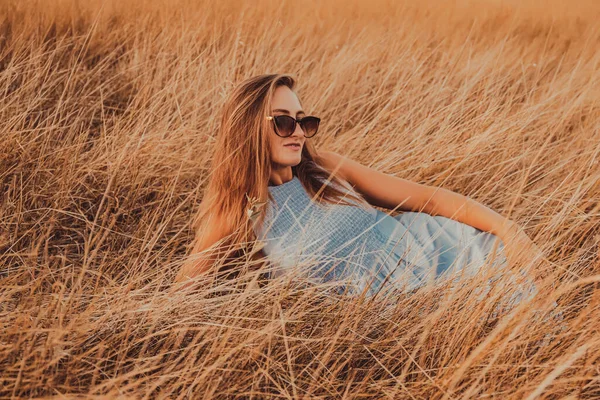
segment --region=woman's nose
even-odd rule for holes
[[[294,135],[298,134],[299,135],[304,135],[304,132],[301,127],[299,123],[296,123],[295,132],[294,130]]]

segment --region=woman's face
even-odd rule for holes
[[[294,166],[300,163],[302,150],[306,139],[304,133],[299,124],[296,124],[295,132],[290,136],[284,138],[277,135],[272,127],[269,137],[270,149],[272,162],[274,163],[274,169],[279,169]],[[297,118],[301,118],[305,116],[298,99],[294,92],[288,86],[279,86],[275,91],[272,100],[271,116],[284,115],[288,115]],[[285,146],[292,143],[298,143],[301,147],[293,146]]]

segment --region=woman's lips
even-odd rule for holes
[[[287,147],[293,150],[297,151],[301,149],[301,145],[289,144],[284,146],[285,147]]]

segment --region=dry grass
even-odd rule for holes
[[[341,1],[184,2],[54,1],[13,1],[0,3],[0,251],[0,395],[4,397],[100,395],[111,397],[292,398],[592,398],[600,396],[600,291],[600,108],[600,6],[595,1],[491,1],[469,2]],[[340,152],[384,172],[469,195],[521,224],[552,262],[553,270],[540,271],[550,278],[532,301],[503,308],[512,288],[496,289],[482,302],[472,293],[483,278],[474,279],[458,291],[419,292],[369,300],[333,296],[321,287],[275,281],[259,290],[245,289],[239,282],[210,285],[188,297],[167,290],[193,237],[189,224],[202,196],[220,105],[233,85],[249,75],[284,71],[296,75],[304,108],[323,118],[322,131],[314,140],[324,148]]]

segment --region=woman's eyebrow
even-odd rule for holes
[[[284,109],[274,109],[273,112],[281,112],[286,114],[290,114],[290,112],[288,110]],[[301,110],[296,113],[298,114],[305,114],[305,112]]]

